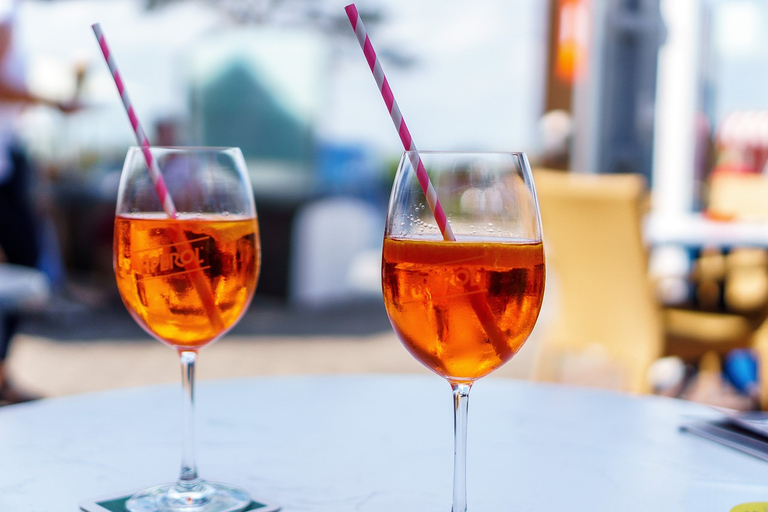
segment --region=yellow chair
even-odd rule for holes
[[[711,217],[726,220],[738,219],[743,220],[766,221],[768,217],[768,176],[762,174],[738,173],[723,171],[715,171],[708,180],[707,201],[707,214]]]
[[[548,284],[556,293],[558,310],[548,331],[543,331],[533,378],[618,389],[633,392],[652,392],[648,374],[650,365],[664,355],[676,355],[694,363],[705,353],[712,351],[723,353],[735,347],[748,346],[756,326],[742,315],[705,312],[661,307],[648,272],[648,250],[643,241],[642,221],[648,205],[647,185],[641,176],[629,174],[591,175],[541,169],[535,169],[534,178],[541,212],[548,267]]]
[[[548,269],[548,285],[557,291],[558,309],[553,323],[541,341],[533,377],[543,380],[567,382],[639,392],[650,391],[646,377],[649,366],[664,353],[662,320],[647,272],[647,254],[642,242],[641,223],[646,187],[641,177],[634,175],[586,175],[538,169],[533,174],[540,205]]]

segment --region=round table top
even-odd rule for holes
[[[433,375],[350,375],[253,378],[201,382],[198,387],[197,455],[201,477],[243,486],[258,500],[281,505],[283,511],[354,512],[450,510],[452,478],[452,400],[449,385]],[[467,483],[469,511],[589,510],[594,511],[727,511],[738,503],[768,499],[768,463],[679,430],[681,423],[713,415],[707,407],[679,400],[486,377],[474,386],[470,400]],[[81,500],[137,490],[177,478],[180,460],[181,387],[165,385],[103,392],[45,400],[0,409],[0,510],[47,512],[76,509]]]
[[[4,263],[0,263],[0,310],[33,308],[41,306],[48,300],[50,293],[50,286],[45,274],[35,269],[23,266]]]

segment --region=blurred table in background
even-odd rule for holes
[[[698,213],[689,213],[672,215],[652,214],[646,219],[645,229],[645,239],[651,246],[674,245],[695,249],[706,248],[760,247],[768,249],[768,222],[764,222],[740,220],[715,220]]]
[[[283,505],[283,512],[363,512],[449,510],[451,498],[453,446],[452,441],[452,399],[449,385],[436,376],[369,375],[365,376],[308,376],[237,379],[200,382],[198,397],[198,460],[202,477],[237,484],[249,490],[255,499]],[[479,381],[473,389],[468,439],[468,498],[472,510],[575,510],[645,512],[652,510],[721,512],[743,502],[768,500],[768,463],[678,430],[682,423],[714,415],[713,411],[699,404],[671,399],[494,378]],[[127,492],[176,478],[180,458],[181,390],[175,384],[87,394],[0,408],[0,510],[48,512],[76,509],[80,500]]]
[[[650,272],[657,288],[657,294],[666,305],[685,307],[721,315],[719,321],[723,332],[734,331],[726,347],[743,348],[745,341],[750,347],[755,345],[754,334],[760,330],[768,317],[768,221],[761,221],[756,218],[719,220],[701,213],[657,214],[647,216],[644,232],[645,239],[651,250]],[[719,331],[713,324],[708,326],[707,331],[711,334]],[[744,331],[751,338],[746,341],[740,331]]]

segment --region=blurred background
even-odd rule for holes
[[[68,116],[46,107],[28,109],[20,123],[24,141],[41,170],[40,178],[56,211],[57,229],[68,277],[99,286],[112,286],[110,216],[125,148],[134,143],[133,134],[90,29],[91,22],[101,22],[140,118],[153,144],[240,145],[248,161],[260,214],[265,254],[258,294],[287,298],[291,295],[290,270],[292,235],[301,208],[321,198],[343,196],[363,201],[380,217],[401,147],[343,10],[344,2],[320,1],[89,1],[20,1],[17,36],[29,59],[29,86],[45,96],[66,99],[77,91],[86,108]],[[545,96],[548,9],[539,2],[486,2],[470,8],[458,2],[412,5],[406,1],[359,5],[417,141],[421,148],[533,150],[538,143],[537,120],[541,115]]]
[[[321,0],[19,0],[16,41],[26,58],[28,86],[37,94],[61,101],[74,97],[85,107],[67,115],[46,105],[27,108],[19,120],[19,134],[34,163],[36,206],[48,227],[43,267],[56,292],[46,312],[24,323],[27,335],[83,339],[101,317],[111,319],[107,331],[114,332],[115,319],[123,316],[111,269],[112,220],[120,168],[133,134],[89,25],[99,21],[103,27],[139,116],[153,145],[239,145],[248,161],[262,229],[263,267],[254,307],[262,316],[240,328],[249,334],[323,330],[319,325],[336,322],[328,334],[388,330],[380,299],[378,265],[386,202],[401,146],[344,12],[345,1]],[[658,331],[665,331],[664,308],[741,315],[749,320],[749,339],[716,351],[715,371],[720,376],[735,348],[752,349],[768,308],[768,238],[760,229],[768,217],[758,181],[745,181],[765,174],[768,146],[768,0],[479,0],[469,3],[456,0],[370,0],[357,3],[414,139],[421,149],[527,151],[534,166],[565,175],[633,175],[644,183],[638,228],[648,280],[647,292],[660,316]],[[643,389],[680,395],[682,383],[698,371],[703,350],[684,356],[665,349],[666,343],[654,338]],[[544,313],[533,346],[554,331],[570,285],[554,254],[567,251],[554,246]],[[740,283],[750,303],[726,300],[729,272],[741,247],[761,250],[739,257],[753,273]],[[759,379],[754,351],[726,382],[754,402]],[[712,230],[747,229],[747,241],[712,239]],[[726,184],[722,202],[715,204],[714,177],[739,176]],[[329,312],[328,306],[353,303],[367,311],[345,315]],[[520,377],[534,376],[538,349],[531,348]],[[571,372],[582,375],[603,356],[597,355]],[[654,362],[674,354],[676,364],[658,367]],[[605,292],[597,289],[582,294],[582,300]],[[600,216],[585,228],[596,234]],[[72,321],[97,310],[91,321]],[[81,331],[63,335],[75,322]],[[604,311],[603,319],[623,315]]]

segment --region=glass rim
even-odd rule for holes
[[[526,151],[513,151],[491,150],[404,150],[402,154],[433,154],[456,155],[498,155],[521,156],[527,155]]]
[[[237,146],[213,146],[175,145],[171,146],[157,145],[149,146],[150,151],[155,149],[166,150],[204,151],[212,152],[217,151],[222,151],[237,150],[242,152],[241,148]],[[143,151],[144,146],[134,145],[130,145],[128,148],[129,151],[134,150]]]

